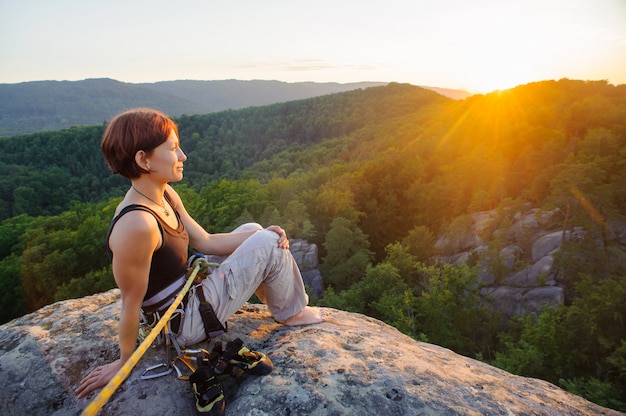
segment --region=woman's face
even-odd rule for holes
[[[151,176],[155,176],[165,182],[174,182],[182,180],[183,176],[183,163],[187,158],[181,148],[179,139],[173,129],[167,140],[153,150],[150,155],[146,157]]]

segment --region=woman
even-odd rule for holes
[[[138,335],[142,303],[171,286],[186,273],[188,245],[202,253],[229,257],[205,279],[210,290],[210,301],[219,320],[223,323],[244,304],[255,291],[266,304],[276,320],[290,326],[320,323],[324,318],[318,309],[306,306],[308,302],[301,276],[289,250],[289,242],[283,229],[275,225],[262,230],[259,226],[247,231],[219,234],[209,234],[188,214],[179,196],[168,183],[180,181],[183,177],[183,164],[187,158],[181,148],[176,124],[162,113],[151,109],[132,109],[113,118],[104,132],[101,144],[102,151],[112,171],[129,179],[132,184],[117,209],[107,240],[107,248],[112,261],[112,271],[121,294],[121,310],[119,324],[120,359],[96,368],[82,380],[76,391],[79,398],[108,383],[133,353]]]

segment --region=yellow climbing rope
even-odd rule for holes
[[[152,343],[156,337],[164,327],[182,300],[194,281],[198,273],[204,265],[200,262],[196,261],[193,270],[182,289],[165,313],[152,330],[123,366],[87,407],[82,411],[81,416],[92,416],[97,414],[97,413],[120,385],[127,378],[131,371]]]

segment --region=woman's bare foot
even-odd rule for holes
[[[297,326],[314,324],[324,322],[324,316],[322,311],[317,308],[306,306],[302,311],[284,321],[283,324],[289,326]]]

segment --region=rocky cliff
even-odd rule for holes
[[[435,249],[442,254],[437,259],[458,265],[465,264],[478,264],[481,294],[490,299],[494,307],[509,316],[539,312],[543,305],[557,306],[565,303],[567,281],[569,277],[560,272],[553,256],[560,251],[564,242],[581,240],[587,231],[579,226],[563,232],[564,213],[557,209],[548,211],[537,208],[527,207],[511,216],[505,215],[497,210],[480,212],[469,215],[464,222],[460,222],[437,240]],[[626,224],[608,224],[605,240],[598,240],[594,242],[599,248],[608,245],[622,252],[626,252]]]
[[[246,305],[229,320],[230,331],[216,341],[226,341],[240,336],[251,348],[269,353],[276,367],[270,375],[261,377],[224,378],[223,382],[227,397],[227,415],[463,415],[617,415],[621,413],[598,406],[544,381],[519,377],[437,346],[415,341],[382,322],[361,315],[327,309],[327,322],[309,327],[286,327],[276,323],[263,305]],[[80,379],[91,369],[116,357],[118,353],[116,341],[117,322],[120,306],[119,291],[115,289],[98,295],[56,303],[0,326],[0,415],[78,415],[94,395],[77,402],[73,392]],[[165,356],[162,347],[150,348],[130,376],[101,410],[101,415],[171,415],[194,414],[194,399],[188,383],[177,379],[173,374],[152,380],[141,380],[140,375],[149,366],[161,362]]]

